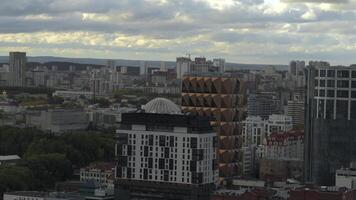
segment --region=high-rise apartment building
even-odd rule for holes
[[[193,62],[190,58],[186,57],[178,57],[176,61],[176,67],[177,79],[182,79],[185,74],[196,73],[200,73],[200,74],[204,73],[215,72],[224,73],[225,71],[225,59],[221,59],[221,58],[217,59],[213,59],[213,61],[209,60],[208,60],[204,57],[196,57]]]
[[[304,118],[305,112],[304,105],[305,101],[295,99],[293,100],[288,101],[287,110],[287,115],[292,117],[292,121],[294,129],[295,128],[303,128],[304,126]]]
[[[243,120],[242,127],[242,132],[243,144],[244,146],[257,145],[262,145],[264,140],[266,136],[266,129],[265,131],[266,122],[260,117],[252,116],[248,116],[244,122]]]
[[[178,57],[176,61],[176,69],[177,79],[182,79],[184,75],[190,71],[190,67],[191,59],[187,57]]]
[[[212,61],[207,60],[205,57],[196,57],[194,61],[195,62],[191,62],[190,67],[190,73],[208,73],[213,66],[213,65]]]
[[[26,84],[26,66],[27,60],[26,53],[24,52],[10,52],[9,55],[9,68],[10,76],[11,76],[9,80],[9,86],[18,87],[24,87]]]
[[[305,181],[312,182],[321,185],[330,185],[334,184],[334,175],[335,171],[343,166],[348,166],[350,162],[356,160],[356,70],[356,66],[352,65],[350,67],[340,66],[331,66],[327,63],[323,62],[311,62],[307,68],[306,114],[305,127],[305,164],[304,169],[305,177]]]
[[[216,133],[213,130],[207,117],[179,114],[179,107],[172,102],[166,99],[159,98],[153,100],[144,106],[145,112],[137,113],[126,113],[122,114],[121,126],[117,131],[117,143],[116,147],[117,163],[117,192],[120,196],[120,199],[148,199],[201,200],[209,199],[209,195],[217,183],[218,179],[218,167],[216,159],[217,143]]]
[[[293,83],[293,87],[298,88],[304,88],[305,86],[305,61],[291,61],[289,67],[290,67],[289,72],[291,76]]]
[[[108,60],[107,62],[107,66],[110,70],[111,69],[112,72],[115,72],[116,70],[116,61],[114,60]]]
[[[47,72],[47,68],[43,67],[37,67],[32,71],[33,81],[33,86],[38,87],[45,87],[46,85],[47,80],[46,78]]]
[[[148,66],[146,61],[140,61],[140,67],[139,65],[140,69],[140,75],[142,76],[143,75],[147,75],[148,73]]]
[[[160,71],[167,71],[167,69],[166,62],[162,61],[160,63]]]
[[[244,93],[239,79],[232,76],[212,74],[201,75],[197,74],[198,75],[185,75],[182,82],[182,111],[185,113],[195,113],[201,116],[207,116],[211,118],[211,123],[218,135],[219,139],[219,149],[218,153],[220,176],[222,179],[238,175],[242,170],[241,162],[242,158],[242,149],[241,124],[243,113],[242,105],[244,96]]]
[[[218,69],[218,72],[223,73],[225,72],[225,59],[217,58],[219,59],[213,59],[213,66]]]
[[[264,140],[273,133],[278,132],[286,132],[292,130],[293,126],[292,125],[292,119],[290,116],[280,115],[272,115],[270,116],[269,116],[268,120],[264,120],[263,121],[261,117],[250,116],[246,118],[247,119],[242,122],[242,131],[243,145],[246,146],[254,145],[255,146],[263,145]]]

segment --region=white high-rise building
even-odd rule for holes
[[[130,187],[131,195],[144,195],[148,198],[156,192],[161,195],[172,195],[182,188],[186,191],[191,191],[186,193],[182,192],[176,195],[183,195],[183,197],[177,197],[177,199],[208,199],[208,193],[204,194],[195,188],[207,189],[214,187],[218,180],[218,166],[216,158],[217,146],[217,139],[216,134],[210,125],[208,118],[203,117],[180,114],[180,108],[172,102],[166,99],[157,98],[142,107],[146,112],[136,113],[126,113],[122,114],[121,128],[117,130],[117,135],[118,141],[116,146],[117,164],[117,181],[120,188]],[[191,198],[191,195],[202,196],[198,198]],[[149,194],[146,193],[149,187]]]
[[[143,75],[147,75],[148,73],[148,66],[146,61],[141,61],[140,64],[140,75],[142,76]]]
[[[10,52],[9,55],[9,69],[11,78],[10,79],[10,86],[19,87],[24,87],[26,84],[26,79],[25,81],[26,75],[26,66],[27,60],[26,53],[24,52]]]
[[[225,59],[224,59],[218,58],[220,59],[213,59],[213,66],[216,67],[217,67],[219,72],[224,73],[225,71]]]
[[[242,133],[243,140],[243,144],[244,146],[255,145],[262,145],[265,138],[265,121],[260,117],[252,116],[248,116],[245,121],[242,122],[243,126]]]
[[[108,60],[107,62],[107,66],[110,70],[111,69],[112,72],[115,72],[116,70],[116,64],[115,60]]]
[[[267,136],[269,136],[271,133],[278,132],[288,131],[293,129],[292,118],[291,116],[281,115],[274,115],[274,114],[269,116],[268,120],[264,120],[260,117],[252,116],[247,117],[245,121],[242,122],[243,128],[242,127],[243,144],[244,146],[248,146],[252,145],[256,146],[263,145],[264,142]]]
[[[161,60],[160,71],[167,71],[166,64],[166,62],[162,61]]]
[[[182,79],[184,75],[185,74],[189,72],[190,70],[191,59],[186,57],[178,57],[176,61],[176,67],[177,79]]]

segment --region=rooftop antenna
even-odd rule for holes
[[[188,58],[191,59],[191,53],[186,53],[186,56],[190,57]]]

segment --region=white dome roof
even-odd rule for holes
[[[181,110],[178,105],[167,99],[163,98],[157,98],[152,100],[145,105],[143,107],[146,113],[150,113],[167,114],[180,114],[181,112]]]

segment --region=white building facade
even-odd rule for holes
[[[118,141],[116,146],[117,164],[117,170],[116,174],[120,188],[129,185],[144,185],[145,189],[152,186],[150,184],[155,183],[153,187],[159,190],[168,184],[178,188],[182,186],[188,188],[203,187],[213,187],[217,184],[219,175],[216,155],[217,149],[217,138],[207,118],[195,116],[189,116],[181,114],[166,114],[169,113],[177,113],[177,109],[161,99],[156,99],[160,102],[150,102],[144,108],[148,111],[154,111],[151,113],[126,113],[122,115],[121,127],[117,131],[117,135]],[[150,109],[150,104],[154,107]]]
[[[266,123],[266,127],[265,125],[267,135],[269,135],[274,132],[285,132],[293,129],[292,117],[291,116],[283,115],[270,115],[269,118]]]

